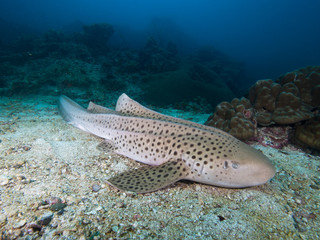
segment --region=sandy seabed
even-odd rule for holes
[[[162,190],[147,194],[137,194],[121,192],[106,184],[107,179],[129,169],[140,167],[142,164],[118,155],[99,151],[96,147],[102,140],[65,123],[59,115],[56,106],[58,96],[35,96],[26,98],[0,97],[0,239],[320,239],[320,157],[308,154],[290,145],[280,150],[259,146],[255,146],[271,159],[277,170],[275,177],[268,183],[261,186],[243,189],[228,189],[191,182],[179,182]],[[167,110],[164,113],[196,120],[191,114]]]

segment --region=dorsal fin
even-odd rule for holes
[[[102,106],[94,103],[90,101],[87,108],[87,111],[91,113],[96,113],[113,114],[117,114],[117,112],[116,111]]]
[[[118,99],[116,106],[116,111],[120,113],[120,114],[133,116],[146,118],[165,121],[181,124],[198,128],[205,130],[210,131],[218,132],[223,135],[230,135],[225,132],[219,129],[212,127],[200,124],[190,121],[170,116],[162,114],[147,108],[142,105],[136,101],[127,96],[124,92]]]
[[[142,117],[154,118],[152,117],[160,114],[158,113],[145,107],[136,101],[127,96],[124,92],[118,99],[115,110],[119,112],[124,114],[137,116]]]

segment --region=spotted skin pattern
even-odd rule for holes
[[[274,174],[274,169],[270,161],[261,153],[221,130],[161,114],[146,108],[124,94],[119,97],[115,111],[90,103],[88,109],[83,108],[65,96],[61,96],[59,100],[59,110],[64,119],[71,124],[81,129],[106,139],[106,148],[110,147],[114,152],[151,166],[123,173],[108,180],[110,184],[122,190],[141,193],[154,191],[169,185],[181,179],[186,179],[208,184],[226,187],[244,187],[257,185],[267,182]]]
[[[157,190],[173,183],[187,176],[188,169],[186,168],[181,160],[175,161],[170,161],[160,165],[161,166],[149,166],[138,169],[133,170],[122,173],[108,180],[109,183],[119,189],[124,190],[141,193],[150,192]]]

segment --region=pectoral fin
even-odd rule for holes
[[[187,174],[189,170],[182,160],[169,161],[158,166],[148,166],[133,170],[128,171],[116,176],[109,179],[108,183],[117,188],[124,191],[129,191],[139,193],[143,193],[155,191],[159,189],[163,188],[175,182],[184,178]]]
[[[117,149],[114,143],[115,142],[113,142],[110,140],[104,140],[104,141],[99,144],[98,144],[96,148],[101,151],[106,152],[115,152]]]

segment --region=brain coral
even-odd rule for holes
[[[294,83],[290,82],[283,85],[275,83],[271,80],[260,80],[250,89],[249,96],[250,101],[256,111],[256,119],[258,123],[262,125],[279,124],[290,124],[294,123],[311,118],[313,115],[310,111],[312,107],[309,105],[304,103],[300,96],[300,92],[298,88]]]
[[[237,99],[233,99],[231,103],[225,102],[220,103],[216,108],[216,112],[207,120],[206,124],[212,126],[219,128],[227,132],[240,139],[249,139],[255,135],[257,126],[267,126],[275,124],[284,125],[292,124],[312,118],[314,115],[312,111],[315,107],[319,107],[320,103],[320,66],[316,67],[307,67],[286,74],[282,76],[275,82],[271,80],[259,80],[250,89],[248,98]]]
[[[230,102],[232,103],[227,102],[223,102],[219,104],[216,108],[215,114],[211,115],[205,124],[207,125],[216,127],[223,130],[240,139],[248,139],[254,136],[255,126],[256,123],[253,118],[254,114],[254,110],[251,104],[248,99],[244,98],[239,99],[235,98]]]

